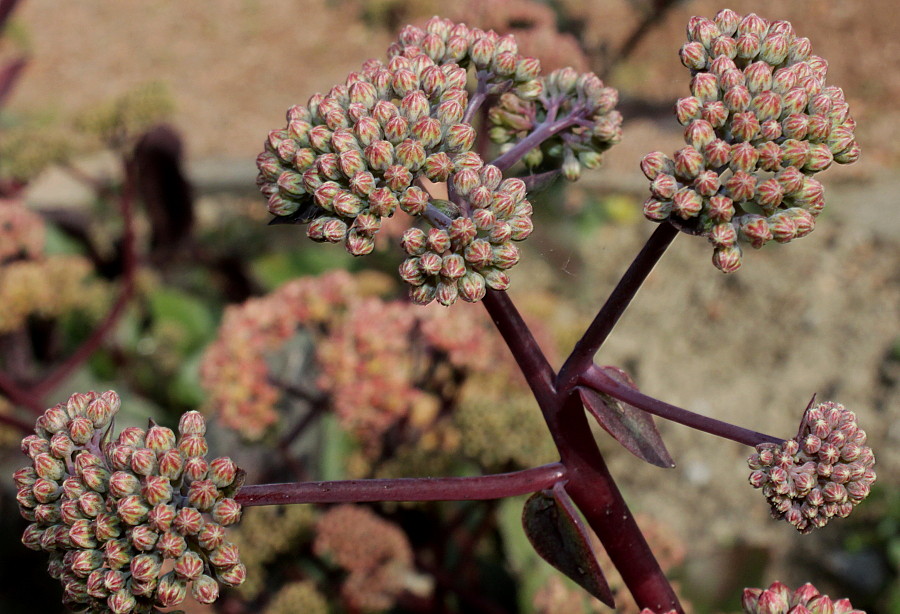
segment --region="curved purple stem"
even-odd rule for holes
[[[566,468],[560,463],[554,463],[530,469],[502,474],[466,477],[411,478],[354,480],[273,484],[243,486],[234,498],[243,506],[275,505],[297,503],[323,503],[405,501],[452,501],[497,499],[531,493],[550,488],[566,476]]]

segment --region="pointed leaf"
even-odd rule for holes
[[[583,404],[595,418],[603,429],[634,455],[651,464],[664,468],[673,468],[675,464],[664,443],[651,414],[603,393],[588,388],[578,387]],[[607,377],[636,390],[635,384],[625,372],[615,367],[598,367]]]
[[[614,607],[613,595],[603,575],[583,522],[568,494],[560,482],[551,489],[533,494],[524,505],[522,520],[525,533],[535,550],[543,559],[577,583],[592,595],[610,607]]]

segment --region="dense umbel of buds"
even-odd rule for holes
[[[476,69],[488,94],[512,89],[526,99],[540,95],[539,62],[519,55],[514,39],[433,17],[424,30],[407,26],[388,50],[389,62],[370,60],[327,94],[315,94],[305,106],[293,106],[287,113],[287,127],[271,132],[257,161],[259,190],[267,197],[270,213],[309,222],[307,233],[313,240],[344,244],[351,255],[366,255],[374,249],[374,238],[384,220],[400,209],[411,216],[421,216],[455,234],[454,241],[428,247],[429,255],[422,265],[420,253],[402,269],[402,277],[413,286],[412,299],[423,304],[436,299],[447,306],[458,298],[479,300],[487,288],[504,289],[509,282],[504,271],[515,263],[519,253],[509,241],[523,240],[531,231],[531,207],[524,198],[524,185],[504,190],[499,170],[487,182],[479,173],[484,163],[471,151],[476,135],[468,117],[467,67]],[[442,207],[422,185],[426,181],[451,184],[459,206]],[[464,253],[480,232],[490,238],[486,255],[481,247],[475,264]],[[476,211],[491,213],[491,220],[483,214],[476,222]]]
[[[858,427],[856,415],[838,403],[824,402],[806,409],[798,433],[794,438],[779,444],[764,443],[757,446],[757,452],[747,460],[752,471],[749,479],[754,488],[761,488],[772,509],[772,516],[777,519],[784,519],[802,533],[807,533],[826,524],[832,517],[847,517],[854,507],[867,497],[876,476],[874,469],[875,459],[871,448],[866,445],[866,433]]]
[[[593,73],[578,74],[574,69],[568,67],[554,71],[542,79],[544,93],[537,99],[524,98],[514,91],[503,94],[498,104],[489,110],[491,140],[502,145],[501,151],[506,152],[515,147],[532,133],[552,127],[552,135],[529,150],[522,159],[527,166],[550,170],[558,167],[566,179],[573,181],[579,179],[582,168],[593,169],[601,165],[603,153],[622,139],[622,114],[614,108],[618,101],[618,91],[606,85]]]
[[[747,614],[865,614],[865,611],[854,609],[848,599],[833,600],[826,595],[821,595],[817,589],[808,582],[792,592],[787,586],[780,582],[775,582],[766,589],[752,588],[744,589],[742,600],[743,611]]]
[[[246,573],[235,546],[225,538],[225,527],[239,521],[242,507],[232,498],[242,479],[242,473],[229,457],[206,460],[205,422],[198,412],[188,412],[180,419],[178,436],[170,429],[152,424],[147,430],[131,426],[112,439],[112,420],[121,405],[116,392],[74,394],[65,402],[49,409],[37,420],[35,433],[23,439],[22,450],[33,462],[14,473],[21,515],[31,522],[21,539],[28,548],[50,552],[49,573],[64,586],[64,603],[75,610],[102,613],[151,612],[180,604],[189,592],[198,602],[210,604],[218,597],[220,585],[236,586],[242,583]]]
[[[854,137],[855,124],[841,88],[826,85],[827,61],[811,53],[810,40],[795,35],[789,21],[768,21],[752,13],[742,17],[727,9],[719,12],[713,20],[693,16],[688,25],[688,41],[680,51],[682,63],[692,71],[691,96],[677,100],[675,113],[684,130],[685,146],[670,158],[661,152],[650,153],[641,161],[642,170],[651,182],[651,196],[644,204],[644,215],[655,222],[670,221],[688,232],[705,235],[714,246],[713,264],[726,274],[741,267],[741,242],[759,248],[772,240],[785,243],[810,233],[824,205],[824,187],[813,176],[835,163],[848,164],[857,160],[861,151]]]

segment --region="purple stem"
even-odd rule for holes
[[[683,611],[673,590],[634,519],[614,481],[597,446],[579,397],[569,393],[558,394],[555,388],[555,374],[527,326],[505,292],[489,291],[483,301],[490,315],[532,389],[567,471],[566,490],[602,543],[608,555],[620,573],[640,608],[649,608],[655,612],[674,610]]]
[[[598,366],[594,365],[579,377],[578,384],[586,386],[599,392],[607,394],[621,401],[662,418],[714,435],[753,447],[761,443],[783,443],[783,439],[750,430],[705,416],[694,413],[643,394],[635,389],[621,383],[608,376]]]
[[[135,279],[137,271],[137,260],[133,205],[135,188],[133,164],[126,159],[124,171],[125,181],[119,203],[123,221],[122,250],[123,268],[120,290],[116,301],[99,324],[72,354],[39,382],[32,387],[31,393],[42,398],[51,392],[79,367],[89,359],[119,322],[135,290]]]
[[[571,113],[560,119],[555,119],[556,107],[550,106],[547,119],[539,125],[527,136],[506,152],[489,163],[502,170],[506,170],[518,161],[533,148],[539,146],[542,142],[565,129],[575,125],[580,118],[579,114],[584,108],[580,107],[574,108]]]
[[[556,384],[558,389],[564,392],[572,389],[577,383],[579,377],[593,364],[594,356],[609,335],[637,292],[667,248],[678,234],[678,230],[667,222],[658,226],[634,260],[569,356],[559,373]]]
[[[510,497],[547,489],[566,477],[566,468],[558,462],[530,469],[501,474],[467,477],[411,478],[355,480],[254,485],[243,487],[234,498],[243,506],[275,505],[297,503],[336,503],[351,502],[484,500]]]

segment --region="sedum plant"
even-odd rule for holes
[[[663,469],[675,465],[654,423],[653,415],[752,447],[750,484],[762,490],[775,519],[783,519],[805,534],[847,514],[867,496],[875,477],[873,454],[853,412],[832,401],[808,404],[794,438],[784,439],[704,417],[643,394],[622,369],[594,364],[595,356],[647,276],[679,232],[707,237],[714,247],[713,264],[727,274],[739,269],[743,246],[788,241],[810,234],[824,205],[824,190],[814,176],[834,163],[852,163],[860,154],[842,90],[825,82],[827,64],[788,23],[725,10],[711,19],[692,17],[680,60],[692,72],[691,95],[675,103],[687,144],[671,157],[654,151],[640,162],[652,190],[643,213],[658,226],[557,372],[505,291],[533,223],[529,191],[560,176],[575,181],[623,137],[616,91],[593,74],[563,69],[544,75],[537,60],[520,54],[514,38],[432,17],[423,29],[407,26],[382,60],[369,60],[342,83],[288,110],[285,126],[270,132],[258,160],[258,186],[277,222],[303,224],[312,241],[339,244],[355,257],[373,253],[376,234],[400,216],[408,216],[398,271],[413,304],[481,302],[531,389],[560,461],[517,471],[471,477],[400,478],[242,485],[243,473],[227,456],[208,461],[203,418],[195,412],[183,415],[178,434],[157,425],[114,433],[112,421],[120,403],[114,392],[78,394],[45,412],[22,446],[32,463],[15,473],[21,513],[30,523],[22,538],[26,546],[50,553],[50,573],[64,585],[66,604],[78,611],[147,612],[180,604],[189,592],[201,603],[214,602],[221,586],[240,585],[247,572],[226,532],[245,506],[342,503],[321,518],[314,549],[350,573],[342,590],[356,608],[389,607],[392,594],[411,574],[412,556],[405,537],[353,502],[487,500],[531,493],[522,513],[523,530],[539,555],[607,606],[614,607],[613,595],[598,562],[590,533],[595,535],[643,613],[685,611],[628,507],[592,435],[588,415],[634,455]],[[387,378],[393,401],[380,408],[370,382],[418,366],[408,362],[411,351],[454,353],[459,338],[437,334],[451,317],[416,315],[417,305],[351,299],[346,279],[337,276],[324,285],[297,281],[272,298],[252,302],[226,315],[227,329],[206,357],[204,376],[224,393],[212,406],[226,425],[256,440],[279,418],[269,410],[276,393],[266,380],[265,354],[303,326],[318,336],[317,358],[340,388],[326,390],[344,420],[382,434],[397,407],[418,396],[408,380]],[[832,600],[807,584],[794,591],[778,582],[765,589],[746,588],[742,604],[746,613],[854,612],[847,600]],[[348,347],[397,368],[376,373],[341,354]],[[291,587],[319,610],[325,606],[308,584]],[[371,323],[384,322],[390,343],[379,344]],[[485,339],[478,337],[465,350],[480,352]]]

